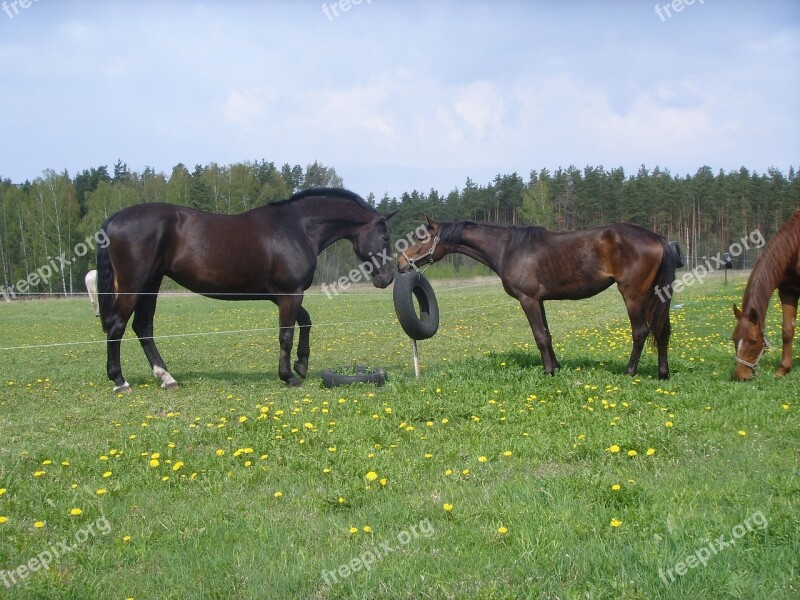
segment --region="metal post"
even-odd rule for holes
[[[420,374],[420,369],[418,353],[417,348],[417,341],[414,339],[412,339],[412,352],[415,374],[416,378],[419,378]]]

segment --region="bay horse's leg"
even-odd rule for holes
[[[138,338],[145,354],[151,366],[154,377],[162,382],[161,387],[167,389],[178,389],[179,385],[170,374],[157,348],[153,337],[154,331],[153,324],[157,301],[158,290],[160,286],[160,284],[150,288],[147,293],[140,297],[135,308],[132,327]]]
[[[561,367],[559,362],[556,357],[552,344],[552,336],[550,332],[545,310],[544,303],[540,301],[540,306],[543,324],[545,329],[547,333],[547,348],[555,368],[557,369]]]
[[[293,376],[291,366],[291,361],[293,342],[295,324],[298,319],[298,313],[302,300],[302,296],[294,295],[281,296],[276,300],[279,310],[279,341],[280,347],[279,370],[279,376],[287,385],[294,386],[299,386],[302,382],[299,378]]]
[[[131,393],[131,387],[122,375],[120,352],[121,341],[136,302],[135,295],[129,294],[120,294],[115,300],[111,313],[105,316],[104,328],[107,333],[107,370],[108,378],[113,381],[115,385],[113,389],[114,393]]]
[[[552,342],[550,334],[544,323],[543,314],[543,306],[541,300],[522,295],[519,299],[530,325],[538,348],[540,352],[545,373],[554,375],[554,370],[556,366],[552,352]]]
[[[638,368],[638,364],[648,335],[650,330],[646,317],[646,311],[644,298],[640,297],[636,297],[622,286],[618,286],[625,302],[632,330],[632,349],[628,365],[625,373],[632,376],[636,374]]]
[[[782,307],[782,352],[781,365],[774,375],[777,377],[784,376],[790,372],[792,367],[792,343],[795,331],[795,321],[797,312],[798,296],[788,291],[779,289],[779,295]]]
[[[297,323],[299,330],[297,356],[298,360],[294,364],[294,371],[302,378],[306,378],[309,364],[310,348],[310,330],[312,325],[310,315],[304,307],[299,305],[297,315]]]

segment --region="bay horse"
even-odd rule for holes
[[[669,309],[672,295],[659,293],[672,285],[679,256],[662,237],[640,226],[624,223],[580,231],[552,232],[540,227],[515,227],[470,221],[438,222],[428,219],[429,238],[418,240],[397,258],[400,273],[418,268],[416,262],[435,263],[449,253],[461,253],[483,263],[500,276],[505,291],[520,302],[528,320],[541,356],[545,373],[552,374],[560,365],[555,355],[544,307],[544,300],[581,299],[594,296],[616,282],[626,306],[632,329],[633,345],[626,373],[634,376],[648,334],[652,334],[658,350],[658,377],[664,379],[669,378],[668,347],[670,332]]]
[[[160,285],[165,275],[188,289],[208,297],[227,300],[270,300],[278,306],[280,355],[278,372],[281,380],[292,386],[302,383],[293,373],[290,365],[295,325],[300,326],[295,372],[303,379],[307,373],[310,353],[309,334],[312,320],[302,304],[305,290],[310,287],[320,252],[340,239],[348,239],[376,287],[385,288],[392,282],[394,274],[386,221],[393,215],[379,213],[355,193],[340,189],[323,188],[302,191],[285,200],[265,205],[237,215],[211,214],[190,208],[158,203],[134,205],[111,216],[102,226],[109,242],[98,250],[97,264],[101,320],[107,336],[107,372],[116,392],[130,392],[131,388],[123,376],[120,361],[120,346],[129,318],[133,316],[133,327],[155,376],[165,388],[173,389],[179,386],[170,374],[156,346],[153,336],[153,322]]]
[[[757,259],[745,287],[741,311],[734,303],[733,308],[736,324],[732,336],[735,347],[735,364],[734,379],[739,381],[752,379],[756,368],[767,347],[765,332],[765,316],[773,293],[777,288],[782,309],[782,355],[780,367],[775,373],[776,377],[787,375],[792,369],[792,343],[794,335],[798,301],[800,294],[800,209],[798,209],[778,231]]]

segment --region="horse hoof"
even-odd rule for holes
[[[295,371],[301,378],[305,379],[307,375],[308,369],[308,363],[304,362],[296,361],[293,366]]]
[[[302,380],[296,377],[290,377],[284,381],[289,387],[296,387],[302,385]]]
[[[130,385],[126,382],[123,384],[118,386],[114,386],[113,391],[114,393],[123,394],[127,394],[132,393],[132,389]]]
[[[171,390],[178,390],[180,389],[180,385],[176,382],[172,382],[170,383],[162,383],[161,386],[162,389]]]

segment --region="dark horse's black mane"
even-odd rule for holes
[[[509,248],[514,249],[530,245],[543,239],[548,232],[545,228],[538,226],[513,226],[500,224],[487,224],[495,227],[506,230],[511,234]],[[456,222],[444,222],[440,223],[439,237],[442,242],[456,244],[460,243],[464,228],[477,223],[473,221],[460,221]],[[486,226],[487,223],[480,223],[481,226]]]
[[[322,196],[334,196],[343,199],[353,201],[362,207],[374,212],[375,208],[369,204],[361,197],[357,194],[348,190],[340,188],[329,188],[311,188],[299,191],[295,193],[287,199],[277,201],[268,204],[268,206],[285,205],[290,204],[298,200],[309,197]]]

